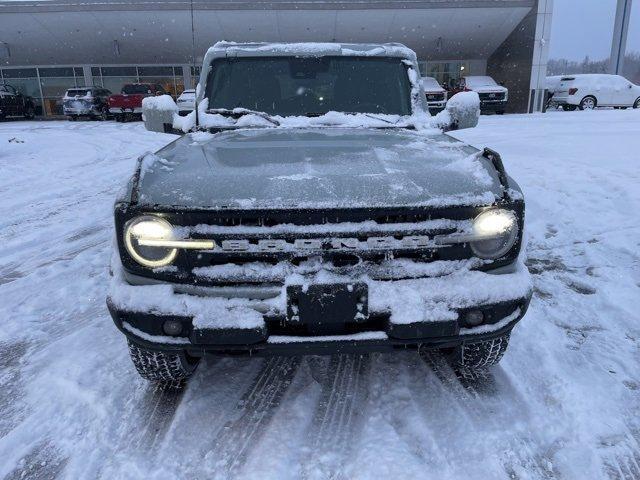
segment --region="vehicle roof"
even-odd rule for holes
[[[401,43],[322,43],[312,42],[290,43],[269,43],[265,42],[247,43],[240,43],[223,41],[218,42],[209,49],[205,58],[231,56],[340,56],[362,56],[395,57],[404,58],[415,61],[416,53]]]

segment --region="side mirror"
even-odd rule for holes
[[[504,86],[505,85],[503,81],[499,82],[500,87],[501,86]]]
[[[477,126],[480,115],[480,100],[477,92],[469,91],[465,92],[460,92],[452,96],[447,102],[445,110],[442,112],[448,114],[448,124],[444,126],[444,130],[457,130],[471,128]]]
[[[178,114],[178,109],[177,105],[171,96],[167,95],[145,97],[142,102],[143,118],[146,130],[163,133],[171,132],[173,128],[173,123],[174,115]]]

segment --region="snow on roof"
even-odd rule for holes
[[[269,43],[265,42],[249,43],[241,43],[223,41],[215,43],[208,51],[206,58],[222,56],[245,56],[249,55],[256,56],[290,55],[303,56],[323,56],[327,55],[350,56],[391,56],[409,59],[415,61],[417,57],[414,51],[402,44],[398,43],[371,44],[343,43],[322,43],[312,42],[290,43]]]

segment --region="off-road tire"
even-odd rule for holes
[[[198,363],[198,359],[189,359],[183,354],[152,350],[141,347],[127,340],[131,358],[134,365],[139,374],[144,378],[150,381],[165,385],[170,384],[174,385],[179,384],[185,381],[192,375],[196,368]]]
[[[504,335],[493,339],[464,344],[454,349],[450,357],[454,367],[474,370],[496,365],[502,358],[508,346],[510,332]]]

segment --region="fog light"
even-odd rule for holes
[[[478,310],[471,310],[466,313],[465,317],[465,321],[467,325],[472,326],[477,326],[482,323],[484,319],[484,315],[482,311]]]
[[[182,330],[182,323],[178,321],[174,320],[168,320],[164,322],[163,326],[163,330],[166,334],[171,336],[175,336],[180,334]]]

